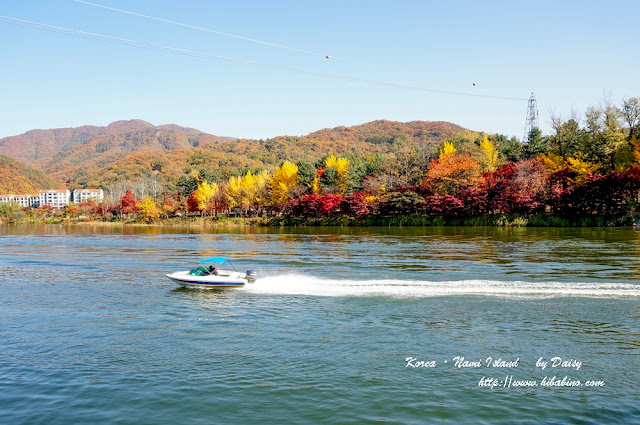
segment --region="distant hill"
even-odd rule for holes
[[[116,121],[105,127],[89,126],[44,130],[31,130],[21,135],[8,137],[0,139],[0,153],[26,163],[38,161],[40,166],[46,166],[50,160],[59,160],[59,153],[66,152],[87,151],[87,143],[94,142],[90,148],[96,149],[97,154],[103,153],[111,148],[123,149],[130,152],[139,150],[141,146],[149,146],[164,149],[184,149],[218,140],[235,140],[232,138],[218,137],[195,130],[174,125],[155,126],[142,120]],[[86,153],[79,155],[84,158],[94,156]]]
[[[116,121],[105,127],[91,126],[46,130],[32,130],[21,135],[0,139],[0,153],[30,164],[69,186],[90,184],[96,186],[106,180],[133,176],[139,173],[144,166],[135,162],[157,157],[160,162],[168,160],[167,153],[174,151],[186,151],[197,147],[215,143],[222,143],[236,139],[216,136],[193,129],[171,124],[156,126],[142,120]],[[104,174],[110,168],[120,169],[121,172],[106,176]],[[122,165],[128,169],[122,170]]]
[[[90,139],[101,133],[102,127],[86,126],[82,127],[62,129],[42,130],[32,130],[18,136],[7,137],[0,140],[0,153],[19,160],[26,163],[30,163],[40,158],[47,157],[76,144]]]
[[[37,194],[39,190],[62,187],[64,186],[47,176],[41,171],[32,168],[4,155],[0,155],[0,194]]]
[[[233,139],[211,135],[197,130],[173,125],[154,126],[150,124],[135,131],[127,132],[112,132],[95,137],[82,143],[71,146],[49,157],[40,159],[34,163],[53,177],[69,183],[78,182],[85,176],[93,174],[92,181],[94,185],[102,178],[113,179],[136,174],[137,170],[131,170],[131,167],[138,168],[143,167],[149,159],[156,158],[161,162],[166,162],[171,152],[185,152],[197,147],[226,142]],[[117,175],[109,175],[108,169],[113,167],[122,172]],[[137,159],[143,163],[136,164]],[[111,124],[107,129],[115,125]],[[163,171],[160,167],[157,171]]]
[[[438,122],[416,121],[406,123],[383,120],[380,120],[349,127],[342,126],[331,129],[323,129],[301,137],[293,136],[280,136],[272,139],[262,140],[239,139],[224,146],[225,152],[244,156],[249,159],[256,159],[266,164],[276,164],[286,159],[296,161],[303,159],[314,160],[331,153],[338,155],[350,153],[387,153],[395,151],[403,145],[423,147],[430,144],[438,144],[466,130],[462,127],[448,122]]]
[[[365,124],[348,127],[341,126],[331,129],[325,129],[317,131],[305,137],[316,140],[344,140],[353,142],[362,141],[373,143],[378,143],[391,142],[391,138],[395,135],[400,134],[404,134],[409,135],[413,143],[426,142],[441,142],[465,130],[464,128],[454,124],[446,122],[438,122],[416,121],[404,123],[395,121],[377,120]]]
[[[354,126],[320,130],[304,136],[281,136],[265,140],[239,139],[216,136],[173,124],[156,126],[141,120],[115,122],[106,127],[86,126],[72,129],[34,130],[22,135],[0,139],[0,153],[27,162],[70,187],[81,186],[97,186],[144,177],[174,182],[182,175],[203,169],[211,175],[225,177],[244,169],[274,168],[283,161],[316,160],[328,154],[369,153],[385,154],[414,146],[423,147],[443,141],[465,131],[461,126],[445,122],[416,121],[405,123],[381,120]]]
[[[66,128],[42,130],[32,130],[20,135],[0,139],[0,154],[4,154],[27,163],[43,158],[47,158],[76,145],[81,144],[100,136],[132,133],[153,127],[150,123],[140,120],[117,121],[106,127],[93,126],[89,125],[75,128]]]

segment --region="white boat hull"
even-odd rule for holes
[[[188,271],[180,271],[165,275],[170,279],[180,285],[187,287],[214,288],[233,288],[244,287],[248,282],[246,274],[237,272],[231,272],[230,274],[210,275],[202,276],[190,275]]]

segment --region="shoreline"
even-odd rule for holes
[[[595,216],[570,218],[546,215],[535,215],[527,216],[516,214],[500,214],[496,215],[461,218],[417,215],[371,216],[358,219],[346,216],[338,216],[318,218],[264,217],[198,217],[161,219],[150,222],[134,220],[83,220],[67,218],[30,219],[12,220],[0,219],[0,225],[25,224],[53,224],[110,227],[133,227],[152,228],[175,227],[200,228],[235,227],[314,227],[318,226],[339,227],[367,227],[371,226],[398,227],[555,227],[559,228],[572,227],[631,227],[637,225],[636,221],[630,216],[616,217]]]

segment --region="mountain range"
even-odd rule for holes
[[[413,121],[408,123],[380,120],[354,126],[320,130],[304,136],[280,136],[264,140],[242,139],[218,136],[173,124],[156,126],[142,120],[116,121],[105,127],[87,125],[82,127],[41,130],[32,130],[20,135],[0,139],[0,155],[4,155],[0,161],[0,193],[21,193],[56,187],[105,187],[110,183],[152,176],[164,181],[175,181],[182,175],[192,173],[194,169],[204,169],[225,177],[245,169],[273,168],[285,160],[295,161],[304,160],[315,161],[326,154],[367,153],[388,153],[402,145],[409,147],[440,143],[465,131],[461,126],[446,122]]]

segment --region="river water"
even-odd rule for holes
[[[204,234],[186,229],[5,225],[0,227],[0,422],[10,424],[257,424],[311,423],[362,424],[379,422],[399,424],[640,423],[640,232],[630,229],[432,228],[234,228]],[[262,278],[246,288],[220,291],[181,288],[163,276],[168,272],[187,269],[200,259],[212,256],[230,256],[238,270],[258,269]]]

